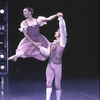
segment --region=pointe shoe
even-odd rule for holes
[[[12,56],[7,59],[9,60],[13,60],[15,63],[17,61],[17,57],[16,56]]]

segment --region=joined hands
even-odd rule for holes
[[[63,14],[60,12],[58,12],[57,15],[59,17],[63,17]]]

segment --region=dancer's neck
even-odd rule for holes
[[[27,18],[27,21],[32,21],[33,19],[33,17],[31,16]]]

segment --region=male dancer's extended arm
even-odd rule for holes
[[[67,42],[67,38],[65,37],[67,37],[66,24],[64,19],[62,18],[64,17],[59,17],[58,20],[59,20],[59,24],[60,36],[60,44],[62,47],[66,47],[65,46]]]

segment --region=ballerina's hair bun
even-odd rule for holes
[[[31,13],[33,14],[33,10],[34,9],[30,8]]]
[[[27,10],[28,8],[29,12],[30,10],[33,15],[33,9],[29,7],[26,7]]]

